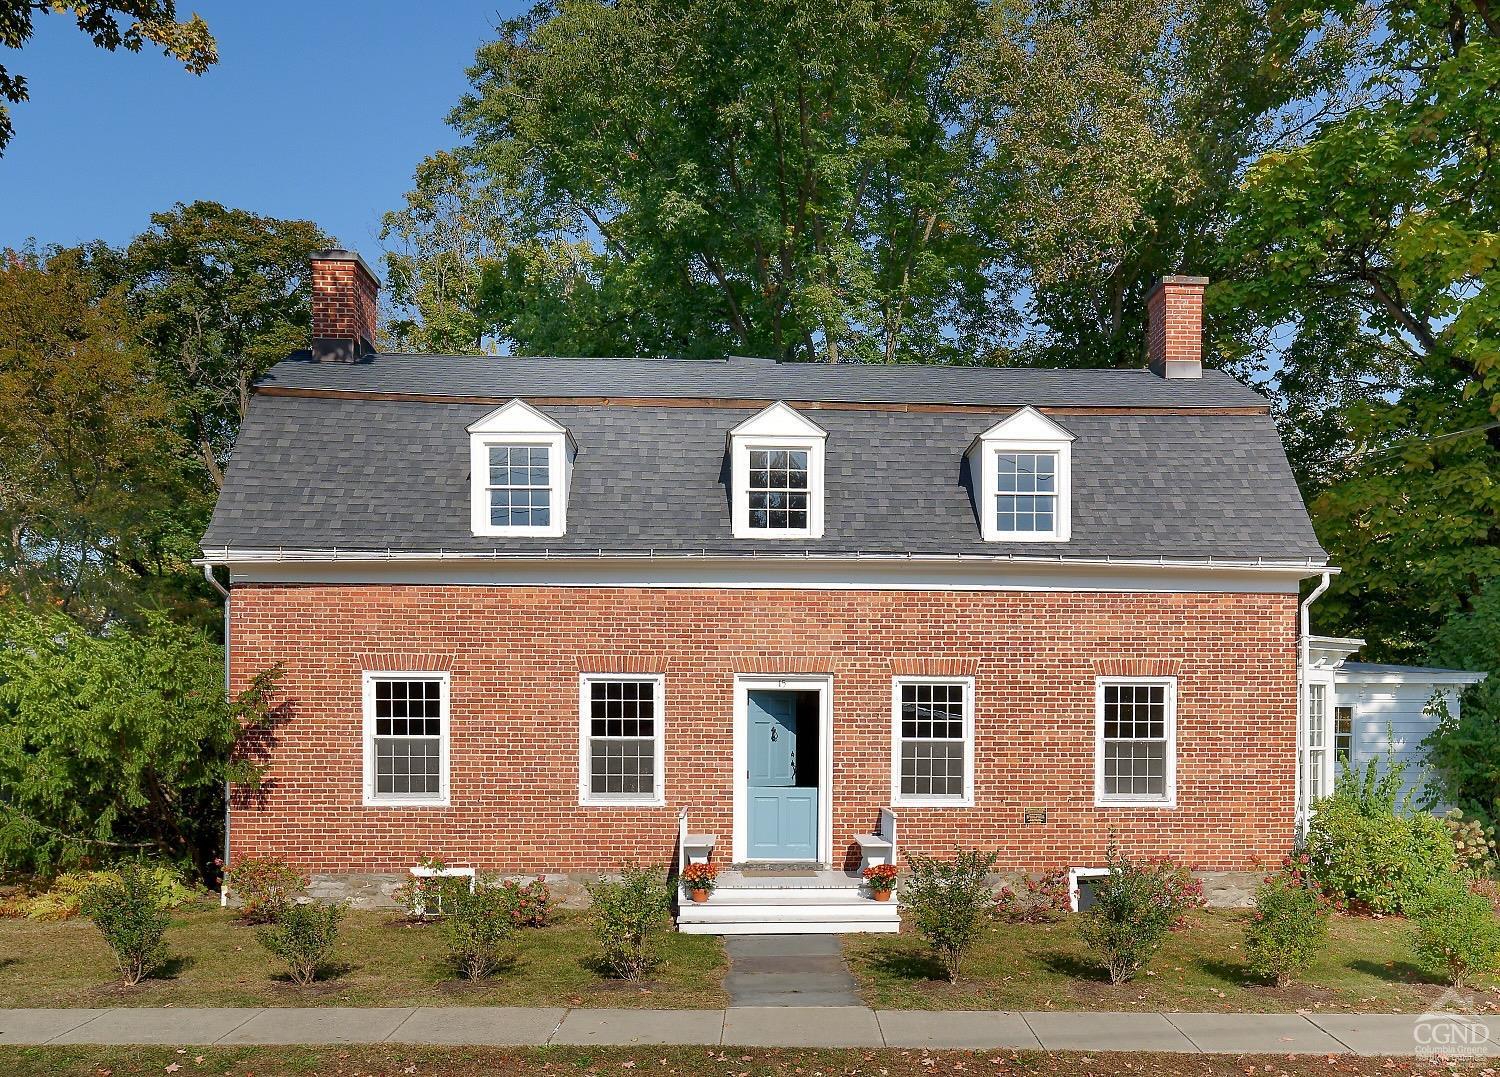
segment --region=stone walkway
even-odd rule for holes
[[[725,948],[730,962],[724,983],[733,1007],[786,1006],[856,1007],[861,1005],[853,978],[843,958],[838,936],[831,935],[763,935],[729,936],[725,938]]]
[[[1259,1054],[1500,1056],[1500,1017],[1467,1017],[1462,1015],[1242,1014],[1102,1012],[876,1011],[860,1006],[735,1006],[725,1010],[657,1010],[459,1007],[411,1008],[0,1009],[0,1044],[319,1045],[349,1043],[526,1046],[550,1044],[591,1045],[682,1044],[716,1046],[1001,1049]]]

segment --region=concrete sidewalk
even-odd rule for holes
[[[493,1046],[681,1044],[719,1046],[1065,1050],[1253,1054],[1332,1054],[1476,1057],[1500,1056],[1500,1017],[1474,1017],[1458,1014],[1249,1014],[1114,1012],[876,1011],[860,1006],[738,1006],[723,1010],[666,1010],[456,1007],[410,1008],[224,1008],[0,1009],[0,1045],[255,1045],[378,1043]]]

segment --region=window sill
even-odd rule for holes
[[[390,809],[423,808],[449,808],[451,804],[449,798],[401,799],[386,799],[366,795],[363,800],[364,807]]]
[[[584,796],[579,799],[580,807],[597,808],[661,808],[666,806],[665,799],[604,799]]]
[[[1175,797],[1169,800],[1151,801],[1133,801],[1111,800],[1096,798],[1093,806],[1097,809],[1175,809],[1177,805]]]
[[[971,796],[960,798],[907,798],[893,797],[891,803],[892,808],[941,809],[956,809],[973,808],[976,804]]]

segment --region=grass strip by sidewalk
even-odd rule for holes
[[[257,941],[255,928],[241,925],[217,906],[200,905],[177,910],[166,937],[171,960],[159,975],[131,989],[118,984],[111,956],[93,925],[82,918],[58,923],[0,920],[0,1007],[239,1006],[388,1006],[463,1005],[719,1008],[728,1003],[722,987],[726,956],[718,938],[670,933],[663,936],[663,962],[648,982],[628,983],[600,977],[593,963],[598,949],[584,915],[563,910],[547,928],[519,930],[512,937],[513,962],[490,979],[474,983],[461,980],[445,962],[442,934],[436,924],[408,925],[392,911],[351,911],[340,930],[336,975],[304,988],[287,981],[278,962]]]
[[[1337,1077],[1344,1074],[1421,1075],[1485,1073],[1492,1062],[1307,1056],[1252,1056],[1121,1053],[1081,1054],[992,1051],[839,1050],[677,1047],[597,1048],[555,1047],[523,1049],[473,1048],[424,1048],[375,1046],[339,1048],[28,1048],[0,1047],[0,1077],[117,1077],[170,1074],[180,1077],[272,1077],[306,1075],[322,1077],[492,1077],[556,1077],[560,1074],[682,1077],[930,1077],[935,1074],[1024,1074],[1030,1077],[1245,1077],[1246,1073],[1271,1077]]]
[[[1447,990],[1439,978],[1413,964],[1409,946],[1410,925],[1401,918],[1376,919],[1338,916],[1332,918],[1327,946],[1300,983],[1280,990],[1257,981],[1245,965],[1242,932],[1249,910],[1206,909],[1191,915],[1187,929],[1172,934],[1146,974],[1132,983],[1113,986],[1078,934],[1076,915],[1048,924],[995,924],[964,962],[962,982],[950,985],[917,936],[852,935],[844,937],[844,951],[865,1002],[878,1009],[1115,1010],[1229,1012],[1421,1012]],[[1487,977],[1470,993],[1480,1000],[1479,1008],[1500,1012],[1500,983]]]

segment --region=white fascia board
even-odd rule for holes
[[[1488,673],[1432,669],[1428,670],[1395,672],[1346,672],[1335,668],[1334,679],[1336,684],[1439,685],[1467,686],[1487,679]]]
[[[1133,562],[1008,558],[844,558],[744,556],[707,557],[599,556],[459,556],[437,553],[399,557],[374,555],[318,559],[228,551],[218,563],[230,566],[232,583],[306,583],[484,586],[627,587],[697,589],[1061,591],[1164,593],[1297,593],[1300,580],[1319,570],[1297,565]]]

